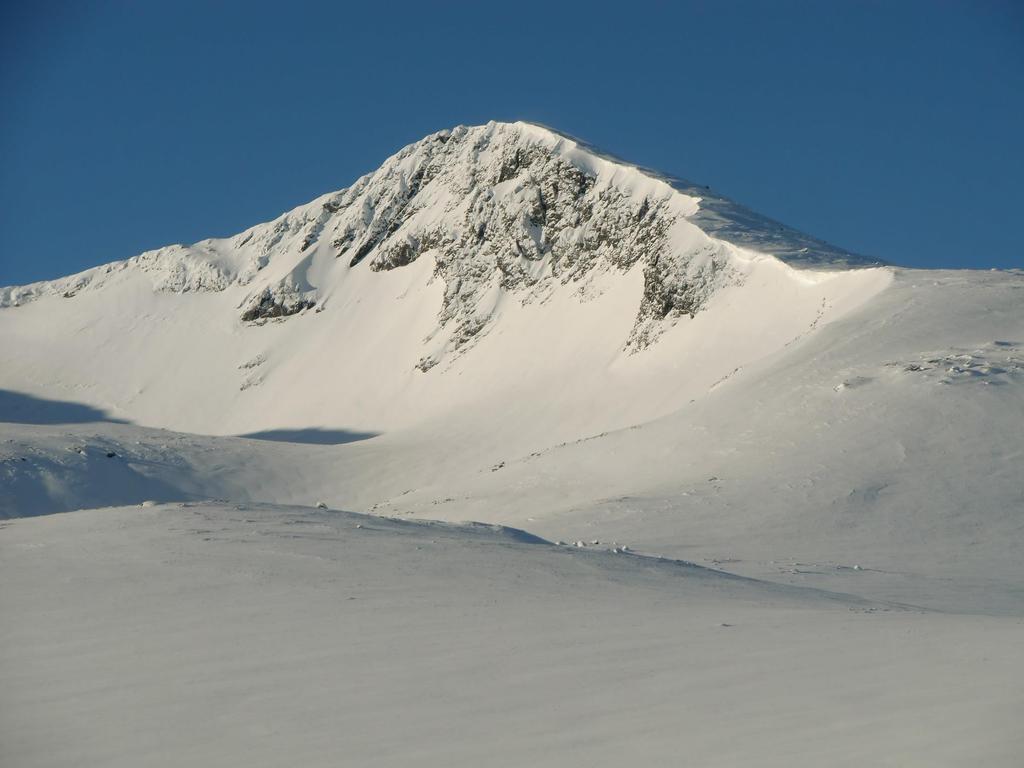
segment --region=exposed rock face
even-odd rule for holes
[[[582,283],[596,273],[609,270],[625,272],[641,264],[646,284],[628,346],[639,349],[654,340],[664,323],[695,314],[728,274],[726,249],[704,242],[696,249],[672,236],[672,226],[685,219],[686,198],[675,193],[668,184],[640,184],[641,190],[602,176],[600,164],[576,163],[562,151],[564,140],[549,134],[546,142],[520,126],[496,125],[441,132],[403,150],[372,175],[336,197],[337,216],[319,230],[330,234],[329,245],[354,268],[385,271],[404,267],[422,257],[433,259],[435,276],[444,281],[445,291],[438,318],[441,329],[450,328],[452,350],[459,351],[487,327],[496,292],[515,295],[524,302],[541,297],[555,284]],[[419,365],[425,370],[435,361],[432,357]]]
[[[290,316],[315,305],[315,301],[295,295],[276,293],[267,287],[257,298],[241,315],[241,319],[246,322]]]

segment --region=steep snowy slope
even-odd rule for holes
[[[91,405],[140,424],[211,434],[239,434],[283,428],[330,427],[383,433],[482,402],[527,399],[537,404],[536,417],[520,427],[553,442],[643,421],[672,411],[733,370],[780,348],[869,298],[891,280],[887,269],[846,269],[859,260],[696,190],[601,156],[548,129],[517,122],[443,131],[412,145],[351,186],[231,238],[167,248],[50,283],[0,290],[0,388]],[[816,271],[795,270],[768,253],[817,264]]]

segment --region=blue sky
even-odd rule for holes
[[[624,158],[705,184],[763,213],[846,248],[901,264],[932,267],[1024,267],[1024,4],[1017,2],[908,2],[496,3],[28,2],[0,5],[0,212],[0,285],[55,277],[163,245],[228,235],[349,183],[404,145],[442,127],[523,118],[550,124]]]

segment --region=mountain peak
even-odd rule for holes
[[[875,258],[859,255],[799,231],[757,212],[712,190],[709,186],[633,163],[598,147],[582,139],[542,123],[528,121],[492,122],[477,126],[460,126],[439,133],[450,134],[454,131],[515,132],[527,143],[534,142],[546,145],[570,161],[574,160],[585,170],[592,170],[596,161],[607,163],[662,183],[695,201],[697,208],[689,220],[711,236],[753,251],[774,256],[794,267],[813,269],[835,269],[880,266],[885,263]]]
[[[35,333],[54,326],[88,329],[88,339],[67,335],[68,347],[54,350],[52,337],[37,348],[77,361],[85,382],[53,382],[55,397],[65,385],[88,393],[87,402],[101,408],[118,403],[117,416],[177,428],[243,432],[324,423],[371,431],[443,411],[443,403],[472,403],[484,392],[533,393],[533,407],[575,414],[553,437],[572,434],[584,424],[609,428],[643,420],[680,406],[749,361],[783,347],[883,289],[890,281],[889,271],[849,269],[855,258],[767,221],[696,186],[622,162],[550,128],[522,122],[451,127],[405,147],[349,186],[230,237],[166,247],[45,284],[0,289],[0,311],[6,333]],[[19,344],[19,360],[0,360],[30,392],[47,361],[31,359],[33,345]],[[136,371],[123,385],[94,367],[123,367],[126,348]],[[661,391],[663,374],[690,366],[685,385]],[[572,392],[593,389],[595,381],[604,381],[578,413]],[[168,370],[167,358],[183,362]]]
[[[319,313],[356,296],[369,296],[394,283],[386,274],[430,290],[433,320],[419,329],[410,368],[423,372],[463,356],[491,331],[510,305],[527,307],[568,300],[578,307],[609,293],[628,297],[618,309],[614,343],[627,356],[648,348],[677,324],[695,318],[728,289],[741,289],[761,265],[785,284],[814,282],[818,277],[798,275],[797,266],[839,272],[868,262],[757,215],[698,186],[626,163],[553,129],[527,122],[492,123],[441,130],[403,148],[345,190],[329,194],[232,237],[166,247],[60,280],[0,290],[0,307],[15,307],[45,296],[74,301],[87,294],[117,295],[123,289],[169,295],[222,294],[236,324],[258,326],[307,312]]]

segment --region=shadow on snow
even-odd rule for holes
[[[268,430],[245,434],[239,436],[245,438],[271,441],[323,445],[339,445],[369,439],[381,433],[331,429],[309,428],[303,429],[284,429]]]
[[[110,416],[106,411],[87,405],[68,401],[50,400],[8,390],[0,389],[0,422],[40,425],[105,422],[126,424],[130,422]]]

